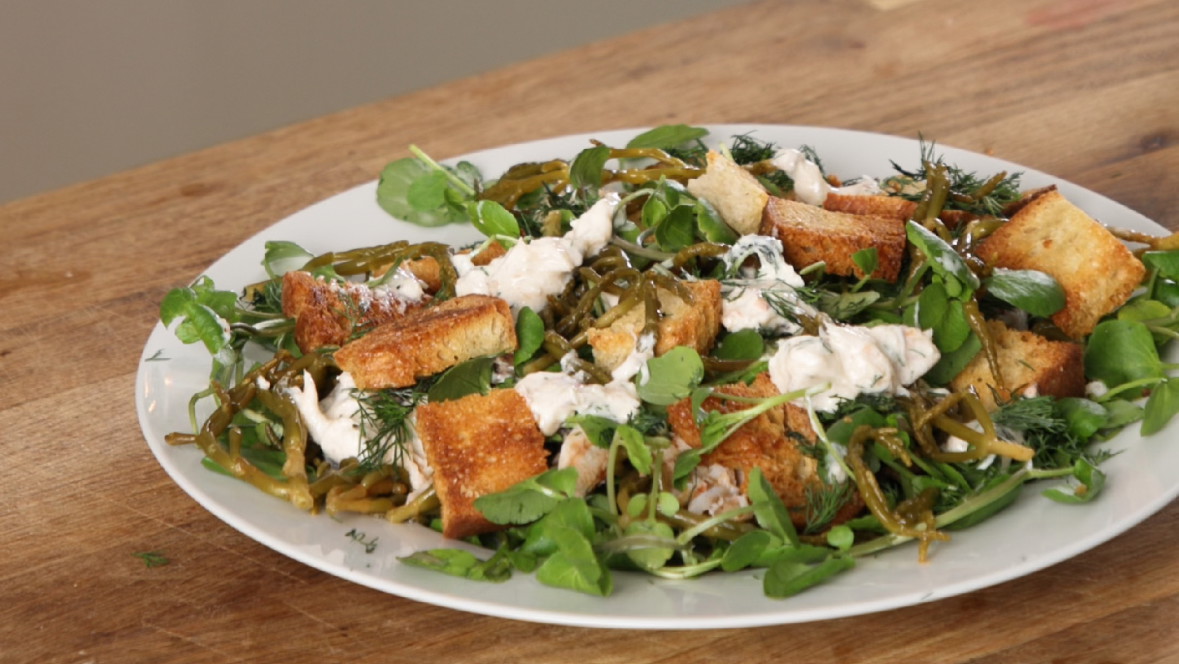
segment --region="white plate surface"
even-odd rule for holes
[[[209,359],[200,345],[184,346],[158,323],[146,343],[137,376],[136,401],[144,436],[163,468],[183,490],[225,523],[274,550],[330,574],[395,595],[460,610],[528,621],[598,627],[662,629],[726,628],[813,621],[886,610],[972,591],[1028,574],[1088,550],[1124,532],[1168,504],[1179,492],[1179,445],[1170,444],[1176,427],[1143,440],[1132,427],[1109,444],[1122,452],[1102,465],[1109,477],[1103,495],[1090,505],[1061,505],[1037,495],[1043,485],[1025,487],[1021,500],[998,516],[933,547],[930,563],[919,565],[913,544],[860,560],[854,570],[792,599],[773,600],[763,597],[759,573],[717,574],[686,581],[669,581],[634,573],[616,573],[615,594],[605,599],[547,587],[522,573],[502,584],[472,582],[403,565],[396,558],[423,548],[455,545],[421,526],[395,526],[376,518],[311,516],[246,484],[203,469],[196,447],[171,447],[163,441],[167,432],[188,430],[187,403],[190,395],[207,386]],[[466,242],[481,238],[469,225],[425,229],[391,219],[376,205],[374,181],[338,194],[288,217],[236,247],[207,270],[220,289],[234,289],[266,278],[260,264],[266,240],[290,240],[315,253],[373,245],[396,240]],[[893,174],[890,159],[911,170],[919,161],[918,143],[911,139],[827,128],[753,125],[710,126],[712,140],[727,142],[732,135],[748,133],[783,147],[814,146],[828,171],[849,178],[865,174],[881,177]],[[1055,183],[1066,197],[1106,224],[1157,233],[1166,231],[1143,216],[1096,193],[1006,161],[938,145],[947,162],[986,176],[1001,170],[1022,172],[1025,189]],[[628,130],[557,138],[483,151],[465,157],[490,177],[519,162],[573,156],[594,138],[620,146],[638,131]],[[371,553],[347,534],[354,528],[378,544]]]

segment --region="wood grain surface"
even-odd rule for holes
[[[747,122],[822,125],[928,138],[1025,164],[1093,189],[1174,229],[1179,228],[1179,1],[1170,0],[1025,0],[884,2],[802,0],[759,2],[560,53],[8,204],[0,210],[0,437],[4,499],[0,511],[0,662],[718,662],[1179,662],[1179,503],[1095,550],[1025,578],[950,599],[877,614],[809,624],[734,630],[668,631],[597,630],[519,622],[451,611],[386,595],[319,572],[259,545],[207,513],[168,478],[149,452],[136,421],[133,386],[138,359],[167,289],[187,282],[246,237],[317,200],[370,179],[414,142],[437,157],[546,136],[674,122]],[[170,564],[150,568],[133,553],[163,551]]]

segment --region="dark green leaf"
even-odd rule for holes
[[[664,251],[675,252],[693,244],[695,237],[694,225],[695,219],[692,207],[684,205],[673,208],[655,228],[655,238],[659,245]]]
[[[1084,352],[1085,376],[1091,380],[1099,380],[1111,388],[1139,379],[1163,377],[1163,369],[1150,331],[1143,323],[1121,320],[1107,320],[1098,324],[1090,336]]]
[[[954,351],[942,355],[938,362],[925,376],[926,381],[935,386],[941,386],[946,384],[961,372],[981,349],[982,345],[977,335],[971,332],[966,341]]]
[[[649,148],[668,149],[678,147],[686,143],[700,139],[708,135],[708,130],[700,127],[693,127],[682,124],[660,126],[639,134],[630,140],[626,147],[631,148]]]
[[[588,537],[574,528],[557,524],[549,528],[549,535],[556,544],[557,550],[544,561],[536,571],[536,578],[541,582],[551,586],[569,589],[600,596],[609,596],[612,592],[612,578],[609,571],[595,554]]]
[[[742,535],[729,546],[722,559],[721,568],[727,572],[734,572],[753,565],[758,560],[773,541],[773,537],[769,532],[762,530],[753,530]]]
[[[906,228],[908,239],[912,243],[928,257],[930,265],[934,272],[971,290],[977,290],[979,283],[977,276],[973,273],[958,253],[948,244],[935,234],[916,222],[908,221]],[[948,281],[946,285],[948,294],[956,297],[958,294]]]
[[[498,524],[525,524],[533,522],[552,511],[560,502],[572,494],[576,485],[577,473],[576,468],[567,468],[559,470],[550,470],[535,477],[522,481],[503,491],[482,496],[475,500],[475,506],[488,520]]]
[[[837,574],[854,567],[854,558],[836,554],[815,565],[785,561],[775,562],[767,571],[763,585],[765,596],[773,598],[787,598],[827,580]]]
[[[544,333],[544,322],[530,307],[523,307],[518,314],[516,321],[517,349],[513,357],[514,365],[518,366],[532,357],[543,345]]]
[[[760,526],[781,540],[795,546],[799,545],[799,539],[788,511],[781,499],[758,467],[754,467],[750,474],[748,482],[748,494],[757,521]]]
[[[691,347],[679,346],[661,356],[650,359],[646,365],[646,378],[642,379],[642,372],[636,386],[639,397],[644,401],[652,404],[665,406],[670,405],[690,395],[693,388],[698,385],[704,374],[704,366],[699,354]]]
[[[603,177],[603,171],[605,164],[609,159],[611,150],[609,146],[599,145],[584,150],[579,153],[570,166],[570,181],[573,186],[579,188],[591,188],[595,189],[601,186]]]
[[[472,359],[457,365],[445,371],[431,387],[428,392],[428,400],[432,402],[438,402],[458,399],[473,394],[480,394],[485,395],[490,391],[492,370],[496,358],[489,356]]]
[[[1073,467],[1073,477],[1077,482],[1072,491],[1067,492],[1059,488],[1048,489],[1042,492],[1043,495],[1057,502],[1069,504],[1078,504],[1090,502],[1100,494],[1105,482],[1105,474],[1085,459],[1079,459]]]
[[[1141,435],[1150,435],[1162,430],[1171,419],[1179,410],[1179,381],[1165,380],[1154,387],[1146,403],[1141,431]]]
[[[949,298],[944,285],[935,281],[924,288],[918,299],[917,314],[917,321],[919,328],[932,330],[935,343],[943,354],[953,352],[962,346],[972,333],[961,300]]]
[[[878,253],[876,247],[871,247],[854,252],[852,256],[853,262],[861,271],[865,275],[870,275],[875,272],[878,266]]]
[[[696,223],[701,236],[705,241],[726,244],[731,244],[738,240],[739,236],[721,217],[712,205],[703,199],[698,199],[693,208],[696,219]]]
[[[1141,259],[1146,266],[1151,269],[1158,270],[1159,275],[1171,279],[1179,279],[1179,251],[1147,251],[1142,254]]]
[[[382,171],[377,189],[377,200],[379,205],[393,217],[422,226],[435,226],[468,221],[466,210],[446,203],[430,210],[418,209],[410,200],[410,189],[418,179],[424,177],[428,179],[427,185],[419,185],[422,189],[416,193],[414,203],[423,204],[422,196],[436,181],[437,176],[430,174],[439,172],[427,166],[416,158],[409,157],[389,163]]]
[[[515,237],[521,235],[517,219],[498,202],[490,200],[481,200],[470,208],[472,223],[480,232],[489,237],[496,235]]]
[[[765,353],[765,340],[756,330],[746,329],[728,335],[724,337],[714,351],[714,356],[719,359],[728,360],[757,360]]]
[[[986,280],[985,285],[990,294],[1036,316],[1046,317],[1056,313],[1065,306],[1065,294],[1058,282],[1051,275],[1035,270],[1013,270],[1002,268],[995,268],[991,276]]]
[[[279,277],[289,271],[298,269],[315,256],[297,244],[287,241],[266,241],[265,246],[265,252],[262,264],[267,274],[272,278]]]

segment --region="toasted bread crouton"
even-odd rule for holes
[[[430,307],[417,310],[398,321],[380,326],[364,336],[341,347],[334,355],[337,365],[352,374],[358,389],[375,389],[404,387],[470,359],[514,351],[517,344],[514,319],[507,303],[503,299],[482,295],[467,295],[450,299]]]
[[[719,331],[722,305],[720,282],[715,280],[682,281],[691,294],[690,302],[681,299],[670,290],[658,289],[661,315],[654,355],[661,355],[678,346],[691,346],[703,355],[711,349]],[[645,310],[640,306],[632,309],[606,328],[591,328],[586,331],[587,341],[593,349],[595,363],[609,370],[616,368],[634,351],[644,320]]]
[[[476,498],[503,490],[547,470],[547,453],[544,446],[544,439],[524,398],[512,389],[495,389],[484,395],[474,394],[455,400],[422,404],[416,411],[416,429],[433,472],[434,484],[441,507],[443,535],[450,538],[462,538],[503,528],[486,519],[474,505]]]
[[[707,158],[707,169],[703,176],[688,181],[687,188],[691,194],[710,203],[717,211],[723,221],[741,235],[756,233],[769,196],[762,184],[751,174],[727,156],[715,151],[709,151]]]
[[[827,272],[834,275],[863,277],[862,272],[851,257],[858,251],[872,247],[877,249],[877,268],[871,276],[889,281],[895,281],[899,274],[906,248],[905,221],[895,217],[872,215],[857,215],[831,211],[796,201],[773,197],[766,206],[760,233],[781,240],[785,259],[798,270],[818,262],[825,262]]]
[[[1101,318],[1126,302],[1144,277],[1145,268],[1141,261],[1105,227],[1068,201],[1055,188],[1032,197],[1005,223],[975,247],[976,255],[990,265],[1003,268],[1039,270],[1053,276],[1065,292],[1066,306],[1051,319],[1067,336],[1078,339],[1090,333]]]
[[[917,208],[917,203],[901,197],[881,195],[853,195],[830,192],[824,201],[823,207],[830,211],[850,214],[889,217],[907,221]]]
[[[702,457],[701,465],[715,464],[741,471],[741,492],[747,495],[749,475],[753,468],[758,467],[790,511],[792,520],[798,526],[806,525],[807,518],[807,493],[823,484],[818,472],[818,460],[801,452],[800,442],[814,443],[817,438],[805,409],[791,404],[783,404],[757,416],[742,426],[713,450]],[[695,449],[701,445],[700,431],[689,398],[668,407],[668,418],[674,434]],[[750,384],[733,384],[716,388],[719,392],[739,397],[762,398],[776,396],[778,392],[767,374],[762,373]],[[727,413],[752,407],[752,403],[711,396],[701,404],[704,410]],[[844,520],[854,515],[863,505],[854,496],[840,513],[839,518]]]
[[[850,195],[831,192],[824,201],[824,209],[835,212],[841,212],[858,215],[881,216],[907,221],[911,218],[918,206],[916,202],[896,196],[874,195]],[[971,220],[977,219],[979,215],[963,210],[943,209],[938,218],[951,230]]]
[[[959,375],[952,379],[950,386],[955,392],[973,388],[987,410],[995,410],[999,404],[1010,400],[1013,395],[1030,392],[1034,395],[1049,395],[1057,397],[1084,396],[1085,380],[1082,356],[1083,348],[1080,344],[1064,341],[1053,341],[1032,332],[1012,329],[998,321],[987,321],[988,330],[994,342],[1002,381],[996,379],[984,354],[980,352]]]
[[[395,290],[381,288],[373,289],[361,284],[343,283],[318,279],[308,272],[290,271],[283,275],[283,314],[296,320],[295,331],[295,342],[304,353],[326,346],[338,346],[346,343],[356,330],[368,329],[402,318],[409,312],[424,306],[430,300],[428,296],[416,300],[400,296]]]

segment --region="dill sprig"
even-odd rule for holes
[[[835,484],[808,485],[806,489],[806,521],[805,532],[809,534],[822,531],[833,520],[840,510],[849,500],[853,486],[853,482],[843,482]]]
[[[979,214],[1000,215],[1005,207],[1020,199],[1020,173],[1001,173],[991,176],[983,177],[954,165],[945,163],[943,156],[936,153],[936,143],[927,141],[919,136],[921,167],[915,170],[907,170],[891,160],[892,168],[900,174],[900,183],[920,183],[927,179],[929,170],[937,166],[944,167],[950,183],[945,209],[963,210]],[[909,192],[901,191],[897,195],[910,200],[920,201],[925,192],[919,191]]]
[[[425,400],[426,390],[418,386],[404,388],[363,391],[356,391],[356,397],[360,407],[360,430],[363,448],[358,459],[360,472],[367,472],[387,463],[386,458],[392,451],[391,464],[402,465],[404,445],[408,443],[413,434],[410,417],[415,407]]]

